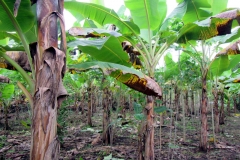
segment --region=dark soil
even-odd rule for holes
[[[69,160],[69,159],[100,160],[105,158],[111,154],[113,158],[129,160],[137,160],[137,155],[138,125],[141,123],[134,118],[132,113],[127,113],[126,119],[117,119],[118,113],[112,113],[112,124],[114,128],[114,141],[112,145],[103,145],[101,140],[102,124],[102,112],[101,108],[97,113],[94,113],[93,120],[94,127],[89,127],[86,125],[87,121],[87,116],[69,109],[67,115],[64,120],[66,121],[63,131],[59,137],[61,141],[61,152],[60,159]],[[165,119],[164,126],[161,127],[161,134],[160,133],[159,119],[156,115],[155,136],[155,153],[156,159],[168,159],[211,160],[227,160],[240,159],[240,114],[232,114],[225,118],[225,125],[220,126],[221,130],[221,133],[216,134],[215,145],[211,126],[212,124],[211,115],[209,115],[208,123],[209,125],[209,144],[207,153],[201,152],[198,150],[200,121],[197,116],[186,117],[186,140],[183,139],[183,121],[175,121],[175,127],[171,126],[171,118],[165,115]],[[30,116],[31,112],[25,108],[19,111],[19,119],[17,119],[16,112],[9,114],[9,125],[12,130],[4,131],[4,122],[3,113],[0,114],[0,159],[29,159],[30,145],[30,138],[31,134],[30,129]],[[160,135],[161,135],[161,144],[160,143]]]

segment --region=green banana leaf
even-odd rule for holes
[[[166,68],[166,70],[164,72],[164,78],[166,81],[175,76],[179,74],[179,69],[178,64],[174,62],[172,58],[172,54],[170,53],[169,53],[165,55],[164,60]]]
[[[169,15],[164,21],[161,26],[160,30],[163,31],[165,31],[167,29],[169,21],[173,18],[177,18],[182,19],[182,18],[185,14],[187,10],[187,2],[185,1],[182,2],[177,5],[177,6]]]
[[[13,39],[15,42],[20,42],[20,40],[19,36],[15,33],[4,32],[0,32],[0,40],[7,38]]]
[[[9,15],[7,14],[7,10],[13,17],[13,13],[15,0],[0,0],[0,31],[7,31],[9,32],[16,31],[14,26]],[[31,10],[30,1],[28,0],[21,0],[21,2],[20,6],[18,10],[18,15],[17,13],[16,19],[22,30],[24,32],[28,31],[33,25],[34,23],[34,16]],[[4,5],[8,6],[6,7],[8,8],[4,8]]]
[[[212,75],[213,76],[220,76],[224,71],[228,70],[229,66],[229,62],[230,63],[227,55],[223,55],[225,56],[220,56],[214,59],[211,64],[209,69],[208,74]]]
[[[129,62],[129,58],[127,53],[123,51],[121,44],[121,43],[117,38],[113,36],[108,36],[110,37],[104,37],[100,39],[89,40],[87,39],[79,39],[72,41],[68,43],[68,46],[73,48],[77,47],[83,52],[88,54],[92,56],[96,59],[100,61],[110,62],[115,63],[121,64],[127,66],[131,66],[131,64]]]
[[[64,4],[65,9],[67,9],[70,13],[74,12],[84,16],[86,18],[93,20],[102,25],[109,24],[113,24],[117,26],[122,34],[132,34],[134,33],[136,35],[140,33],[140,31],[137,25],[131,22],[127,21],[122,21],[115,11],[111,9],[104,7],[103,6],[91,3],[87,3],[74,1],[65,1]]]
[[[103,73],[112,77],[123,83],[129,87],[133,89],[143,93],[147,95],[152,95],[160,98],[162,95],[162,91],[160,87],[157,82],[156,82],[151,78],[136,70],[128,67],[117,64],[106,62],[100,62],[96,61],[94,62],[88,62],[72,65],[68,65],[68,67],[72,70],[76,69],[83,70],[95,68],[99,68],[102,69]]]
[[[212,15],[210,11],[209,10],[211,9],[211,5],[210,5],[208,0],[183,0],[185,1],[181,3],[184,3],[187,7],[187,9],[185,15],[183,17],[183,22],[186,24],[196,21],[202,20],[207,18],[208,17]]]
[[[158,28],[165,18],[167,11],[167,9],[166,0],[137,0],[139,1],[133,0],[124,0],[126,7],[130,10],[134,23],[136,23],[139,27],[141,29],[151,29],[152,31]]]
[[[220,76],[223,72],[233,68],[238,64],[239,64],[240,60],[240,51],[238,46],[240,42],[240,40],[238,41],[233,43],[228,46],[217,54],[214,59],[210,65],[208,73],[208,76],[210,73],[210,77],[213,76]]]
[[[208,2],[209,2],[211,6],[211,10],[210,10],[213,16],[214,15],[215,15],[219,13],[224,11],[225,10],[228,3],[228,0],[208,0]]]

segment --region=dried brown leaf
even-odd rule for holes
[[[236,41],[236,42],[231,44],[219,52],[216,56],[216,57],[224,55],[233,55],[240,54],[240,47],[239,49],[240,44],[240,40]]]

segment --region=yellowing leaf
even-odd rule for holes
[[[143,78],[140,77],[134,74],[126,73],[124,73],[120,70],[112,71],[108,70],[109,75],[115,78],[119,81],[123,83],[129,87],[133,89],[143,93],[147,95],[152,95],[160,98],[162,95],[162,91],[159,85],[151,78],[145,75],[144,76]]]

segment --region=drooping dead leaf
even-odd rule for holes
[[[133,47],[131,43],[127,41],[123,41],[125,42],[122,42],[122,46],[124,51],[128,53],[134,53],[136,55],[140,55],[140,53],[137,49]]]
[[[233,20],[235,19],[237,20],[239,25],[240,25],[240,15],[238,9],[232,9],[234,10],[227,11],[217,14],[217,15],[210,18],[210,24],[209,24],[211,29],[209,30],[212,31],[212,29],[213,29],[217,31],[215,36],[218,35],[222,35],[229,34],[231,33],[232,25]]]
[[[240,16],[238,12],[240,12],[236,9],[233,10],[227,11],[226,11],[222,13],[215,15],[217,16],[212,17],[212,21],[215,18],[220,18],[225,20],[221,22],[223,23],[216,23],[218,34],[219,35],[223,35],[231,33],[232,23],[235,18],[238,22],[240,26],[239,20]]]
[[[73,65],[69,65],[70,70],[72,74],[80,71],[87,70],[91,68],[97,68],[102,69],[102,70],[104,74],[112,77],[123,83],[129,87],[135,90],[143,93],[147,95],[155,96],[159,98],[161,98],[162,94],[162,92],[161,88],[156,81],[155,81],[151,78],[136,70],[128,67],[117,64],[106,62],[94,61],[96,62],[87,62],[79,64]]]
[[[130,57],[130,61],[135,69],[140,69],[142,68],[142,64],[139,57],[137,57],[141,54],[140,53],[137,49],[133,47],[131,43],[127,41],[123,41],[122,43],[122,47],[125,52],[128,53],[129,57]]]
[[[233,55],[240,54],[240,40],[237,41],[231,44],[219,52],[216,56],[216,57],[224,55]]]
[[[232,10],[226,11],[216,15],[216,16],[209,17],[209,18],[202,21],[198,21],[193,23],[186,24],[180,31],[178,42],[182,43],[186,43],[186,41],[191,40],[205,40],[211,38],[215,36],[230,34],[231,33],[232,25],[234,20],[237,20],[239,25],[240,25],[240,13],[238,9],[234,9]]]
[[[162,90],[156,81],[155,81],[151,78],[145,75],[143,76],[145,77],[140,77],[134,74],[129,73],[125,73],[119,70],[108,70],[106,73],[115,78],[119,81],[123,83],[129,87],[133,89],[143,93],[147,95],[151,95],[160,98],[162,97]]]

